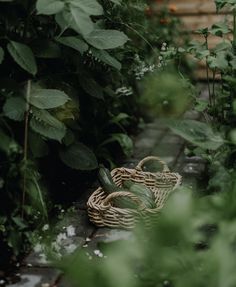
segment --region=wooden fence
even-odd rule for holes
[[[227,18],[227,21],[233,22],[233,18],[229,11],[225,10],[221,11],[218,15],[216,12],[216,8],[214,0],[170,0],[169,5],[175,8],[173,14],[181,18],[184,26],[185,30],[190,32],[193,39],[201,41],[205,41],[201,35],[194,33],[195,30],[203,28],[210,27],[215,23],[223,21]],[[201,63],[197,72],[196,71],[196,76],[201,79],[205,79],[206,75],[204,63]],[[212,48],[222,40],[219,37],[211,36],[209,38],[209,47]],[[226,37],[231,38],[232,36],[231,34]]]

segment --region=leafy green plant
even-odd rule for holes
[[[64,271],[68,279],[76,286],[82,283],[88,286],[129,286],[205,286],[206,282],[210,286],[232,286],[235,281],[235,276],[233,271],[235,267],[235,252],[234,248],[235,242],[235,186],[230,192],[214,195],[207,198],[197,198],[188,190],[184,188],[175,192],[171,197],[157,220],[150,230],[138,229],[128,241],[111,244],[101,244],[99,253],[80,250],[58,262],[57,266]],[[121,272],[125,276],[120,276]]]
[[[31,232],[35,227],[48,221],[54,202],[59,203],[65,199],[70,202],[69,189],[73,198],[77,197],[78,192],[94,180],[98,161],[114,167],[118,159],[131,155],[133,146],[132,140],[129,134],[134,132],[139,122],[142,108],[138,100],[141,88],[140,80],[146,73],[155,71],[158,55],[157,50],[161,48],[163,39],[170,43],[175,41],[174,37],[179,32],[175,28],[179,21],[172,16],[170,25],[158,25],[158,36],[154,24],[160,20],[161,15],[151,19],[145,14],[146,1],[142,0],[129,1],[111,0],[107,1],[87,0],[78,1],[74,0],[23,0],[12,0],[0,2],[0,96],[0,134],[1,138],[0,145],[0,188],[1,192],[0,209],[0,243],[14,249],[15,255],[24,250],[21,243],[31,236]]]

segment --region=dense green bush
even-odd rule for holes
[[[164,41],[169,43],[174,42],[179,29],[172,29],[179,23],[173,16],[167,24],[160,21],[169,11],[165,9],[151,16],[146,12],[149,6],[144,0],[125,1],[115,0],[79,0],[2,0],[0,4],[0,105],[1,109],[0,122],[0,241],[8,250],[13,249],[15,254],[24,251],[22,240],[30,239],[33,228],[48,221],[48,214],[55,203],[71,203],[95,177],[98,161],[114,167],[116,160],[132,154],[132,140],[128,135],[137,129],[142,109],[138,103],[140,88],[140,81],[146,73],[152,72],[157,68],[159,52]]]

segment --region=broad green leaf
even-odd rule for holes
[[[33,89],[29,99],[30,104],[40,109],[50,109],[58,107],[64,105],[69,99],[69,97],[62,91],[54,89]]]
[[[36,8],[38,12],[38,14],[51,15],[56,14],[63,10],[65,3],[63,1],[57,0],[38,0],[36,4]]]
[[[94,57],[98,59],[104,63],[112,67],[113,67],[118,70],[121,70],[122,66],[120,62],[110,55],[107,51],[103,50],[99,50],[92,48],[91,50]]]
[[[9,41],[11,42],[7,45],[7,48],[9,52],[17,64],[22,68],[31,74],[35,75],[37,72],[37,65],[35,59],[35,57],[30,47],[24,44],[17,42],[13,41]]]
[[[98,166],[97,160],[94,154],[88,147],[81,143],[76,143],[60,151],[60,157],[63,162],[68,166],[74,169],[81,170],[92,170],[97,168]]]
[[[19,97],[14,97],[7,99],[3,107],[3,111],[5,116],[13,120],[17,121],[21,121],[24,119],[24,115],[26,108],[26,103],[24,99]]]
[[[88,45],[82,40],[79,37],[75,36],[69,36],[65,37],[61,37],[57,39],[58,42],[62,44],[78,51],[82,54],[88,50]]]
[[[112,2],[117,5],[121,5],[122,0],[109,0]]]
[[[102,15],[103,13],[103,9],[101,5],[95,0],[70,0],[70,5],[72,5],[79,8],[85,13],[89,15],[93,15],[95,16]]]
[[[49,150],[48,151],[48,147],[46,143],[43,139],[42,136],[36,133],[32,132],[30,132],[29,135],[29,146],[32,153],[35,158],[39,158],[43,157],[47,155]]]
[[[207,58],[207,62],[210,68],[213,69],[225,70],[226,69],[229,67],[229,64],[227,60],[226,59],[224,51],[223,52],[219,52],[215,55],[217,56],[210,56]]]
[[[55,20],[56,22],[60,27],[63,32],[68,28],[69,28],[71,24],[70,21],[71,20],[72,22],[72,18],[71,16],[67,11],[66,13],[63,9],[63,11],[55,15]],[[65,17],[68,16],[68,18]]]
[[[87,14],[82,10],[79,8],[71,6],[70,8],[70,12],[68,16],[66,16],[67,14],[64,15],[64,17],[68,17],[68,20],[72,29],[81,34],[84,36],[89,34],[93,31],[94,27],[93,23],[91,19],[88,14]]]
[[[130,156],[132,154],[133,150],[133,142],[130,137],[126,134],[122,133],[113,133],[107,140],[102,143],[102,146],[106,145],[113,142],[116,142],[121,146],[122,150],[126,156]]]
[[[103,90],[101,86],[93,79],[92,78],[88,78],[82,77],[84,78],[80,78],[80,84],[86,93],[87,93],[93,97],[100,99],[103,99]]]
[[[205,123],[197,121],[191,120],[181,120],[179,121],[170,121],[169,124],[168,124],[172,131],[185,139],[193,144],[206,150],[216,150],[224,144],[224,141],[220,134],[214,132],[211,127]]]
[[[128,41],[128,37],[122,32],[115,30],[96,30],[98,29],[94,30],[88,35],[85,38],[88,43],[94,47],[98,49],[113,49],[122,46]]]
[[[4,51],[0,46],[0,64],[3,62],[4,58]]]
[[[30,126],[34,131],[47,138],[55,140],[61,142],[66,133],[66,128],[64,124],[55,118],[48,112],[44,110],[40,110],[34,109],[33,110],[32,118],[30,122]]]
[[[210,30],[209,30],[211,34],[212,34],[219,37],[223,37],[224,34],[226,34],[230,33],[230,30],[228,24],[225,22],[222,22],[214,24]]]
[[[224,41],[218,44],[214,47],[214,52],[216,53],[230,49],[232,49],[232,44],[228,41]]]
[[[9,152],[9,148],[12,141],[10,137],[1,129],[0,130],[0,150],[8,154]]]

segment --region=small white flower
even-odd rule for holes
[[[42,231],[45,231],[49,230],[49,224],[45,224],[42,228]]]
[[[59,252],[61,250],[61,246],[57,243],[59,242],[54,241],[54,243],[53,241],[51,245],[53,249],[54,250],[57,252]]]
[[[71,225],[66,228],[67,235],[68,237],[72,237],[76,235],[75,231],[75,227]]]
[[[65,249],[68,254],[70,254],[74,252],[77,248],[78,247],[74,244],[71,244],[67,246],[66,245]]]
[[[66,233],[59,233],[57,236],[56,241],[59,245],[63,242],[62,241],[67,239],[67,237]]]
[[[99,257],[103,257],[103,253],[99,250],[94,250],[94,254]]]

